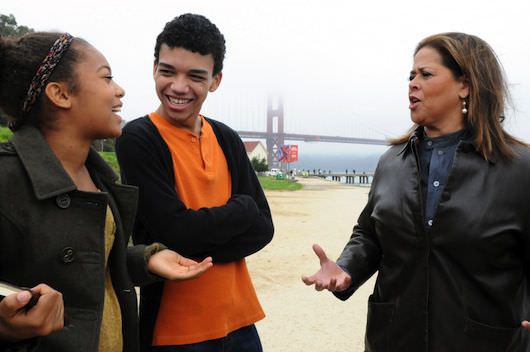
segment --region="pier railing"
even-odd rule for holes
[[[314,174],[310,176],[315,176],[346,184],[366,184],[368,185],[372,183],[373,178],[374,174],[372,173],[322,173],[318,174]]]

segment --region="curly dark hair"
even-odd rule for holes
[[[59,38],[62,33],[40,32],[26,34],[21,37],[0,37],[0,108],[7,116],[11,130],[15,131],[24,125],[32,125],[38,128],[51,128],[52,122],[50,111],[50,106],[45,95],[41,93],[30,113],[23,113],[22,107],[30,83],[35,73],[55,41]],[[81,57],[80,45],[89,44],[81,38],[75,38],[72,45],[65,53],[49,78],[48,82],[67,82],[70,92],[76,92],[79,86],[75,72],[75,68]]]
[[[165,44],[171,48],[182,48],[203,55],[211,54],[214,60],[214,64],[213,73],[214,75],[222,71],[224,58],[226,50],[224,37],[215,24],[205,17],[201,15],[188,13],[176,17],[171,21],[166,24],[162,32],[158,35],[154,55],[156,64],[159,60],[160,45]]]

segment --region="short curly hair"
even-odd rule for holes
[[[203,55],[211,54],[214,60],[214,64],[213,73],[214,75],[222,71],[224,58],[226,50],[224,37],[215,24],[205,17],[201,15],[188,13],[176,17],[171,21],[166,24],[162,32],[157,37],[154,55],[155,57],[155,65],[159,60],[159,54],[162,44],[165,44],[171,48],[182,48]]]

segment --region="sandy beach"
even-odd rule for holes
[[[319,292],[306,286],[300,279],[301,275],[310,275],[319,269],[318,259],[313,252],[311,247],[313,243],[318,243],[324,248],[330,258],[336,259],[350,236],[351,230],[366,202],[369,188],[358,186],[344,185],[334,182],[317,179],[298,179],[304,185],[303,189],[295,192],[281,191],[267,191],[266,195],[270,205],[275,226],[275,238],[264,250],[246,259],[259,297],[267,317],[257,324],[265,352],[288,352],[307,351],[316,352],[363,351],[368,296],[373,291],[374,276],[348,300],[343,303],[327,291]]]

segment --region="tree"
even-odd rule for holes
[[[8,15],[0,14],[0,36],[20,36],[29,33],[34,32],[33,29],[23,25],[18,25],[16,19],[13,14]]]
[[[259,172],[264,172],[268,170],[268,166],[265,158],[262,158],[260,161],[257,157],[253,157],[251,160],[252,168],[253,166],[254,171]]]

